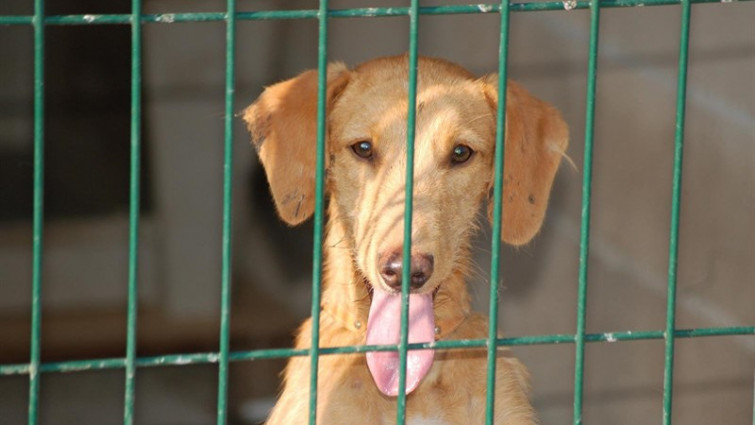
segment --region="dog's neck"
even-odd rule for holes
[[[349,236],[344,223],[340,218],[336,209],[331,203],[329,210],[329,218],[324,245],[325,267],[323,273],[323,288],[322,303],[323,311],[334,318],[344,327],[354,332],[365,333],[371,299],[365,278],[355,267],[353,257],[355,252],[352,240]],[[464,279],[465,271],[459,270],[454,272],[440,286],[435,298],[436,338],[441,339],[452,333],[470,314],[470,302]]]

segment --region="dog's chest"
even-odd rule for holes
[[[414,415],[416,416],[411,416],[407,418],[407,425],[453,425],[449,422],[448,422],[441,418],[436,418],[418,415]]]

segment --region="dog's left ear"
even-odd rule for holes
[[[543,221],[554,177],[568,144],[568,128],[559,111],[547,103],[536,98],[515,82],[509,81],[507,85],[506,129],[505,142],[502,240],[513,245],[521,245],[527,243],[539,230]],[[481,79],[487,99],[495,112],[498,105],[498,74],[491,74]],[[488,205],[488,215],[492,222],[493,200]]]
[[[243,112],[243,116],[250,132],[253,144],[265,169],[277,210],[281,219],[290,225],[299,224],[311,216],[314,210],[315,175],[317,132],[317,100],[318,74],[317,70],[309,70],[296,77],[267,87],[257,100]],[[337,95],[346,87],[349,80],[350,73],[344,63],[332,63],[328,65],[326,106],[329,110]]]

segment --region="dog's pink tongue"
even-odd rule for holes
[[[368,318],[367,329],[367,345],[398,344],[400,339],[401,294],[389,293],[375,288]],[[408,342],[413,343],[430,342],[434,340],[435,329],[432,294],[409,294],[409,303]],[[384,394],[390,396],[398,396],[399,388],[399,354],[395,351],[388,352],[368,352],[366,356],[368,367],[379,390]],[[430,349],[422,350],[409,350],[407,354],[406,389],[407,394],[413,391],[429,371],[432,365],[434,355],[434,351]]]

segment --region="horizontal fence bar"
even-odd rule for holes
[[[83,15],[68,15],[46,16],[43,22],[47,25],[130,24],[132,14],[85,14]],[[202,12],[200,13],[176,13],[146,14],[141,17],[142,23],[176,23],[225,21],[228,17],[226,12]],[[378,8],[335,9],[328,11],[328,18],[386,17],[409,16],[409,7],[386,7]],[[236,20],[275,20],[298,19],[317,19],[319,10],[308,10],[260,11],[236,12]],[[500,4],[491,4],[484,3],[478,4],[426,7],[419,8],[420,15],[484,14],[500,12]],[[590,1],[568,1],[528,2],[511,3],[509,11],[516,12],[571,10],[589,9]],[[605,0],[600,2],[600,8],[611,8],[680,5],[681,0]],[[1,15],[0,25],[32,25],[33,15]],[[691,4],[728,3],[749,2],[754,0],[691,0]]]
[[[43,373],[68,372],[125,368],[126,358],[97,359],[44,363],[40,365],[39,371]],[[179,354],[137,358],[135,362],[137,367],[146,367],[197,364],[213,364],[219,362],[219,352]],[[664,338],[665,330],[653,330],[651,331],[623,331],[585,334],[585,342],[612,342],[645,340],[658,340]],[[499,338],[495,341],[497,346],[514,346],[564,344],[574,343],[577,337],[573,334],[551,334],[547,335]],[[674,332],[674,338],[687,338],[729,336],[742,336],[755,335],[755,326],[679,329]],[[259,349],[261,350],[235,351],[229,354],[229,361],[261,360],[309,355],[309,349]],[[472,340],[447,340],[428,343],[416,343],[407,345],[408,349],[420,349],[424,348],[443,349],[482,348],[487,347],[488,339],[476,339]],[[397,351],[398,345],[364,345],[320,348],[320,355],[364,353],[370,351]],[[0,376],[29,374],[29,363],[0,365]]]

